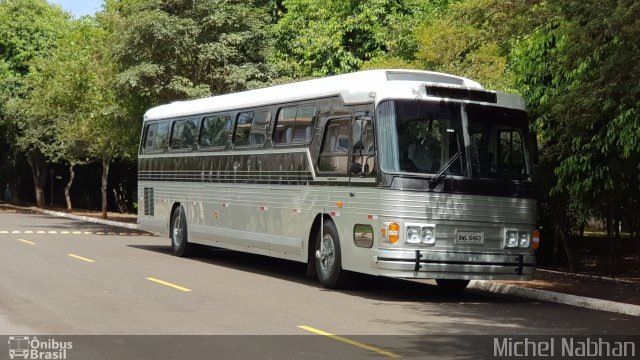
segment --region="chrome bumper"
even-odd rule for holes
[[[464,252],[459,252],[431,249],[402,250],[392,249],[375,249],[372,259],[372,266],[380,270],[380,275],[401,278],[465,279],[510,280],[529,280],[533,277],[536,262],[535,255],[527,254],[484,253]]]

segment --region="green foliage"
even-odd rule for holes
[[[295,78],[336,74],[358,70],[367,62],[374,64],[386,61],[381,58],[388,52],[399,59],[412,56],[415,48],[415,42],[411,34],[412,29],[428,11],[435,12],[436,5],[447,2],[443,1],[393,0],[376,0],[372,1],[354,0],[345,1],[341,0],[284,0],[282,4],[286,12],[272,29],[275,40],[271,61],[275,63],[279,71],[286,76]]]
[[[104,16],[105,22],[113,31],[112,53],[119,66],[117,83],[122,93],[129,96],[139,115],[149,107],[174,100],[196,98],[262,86],[269,78],[269,70],[265,62],[265,49],[269,42],[264,31],[270,16],[261,8],[257,7],[251,2],[234,0],[179,1],[135,0],[137,1],[108,2]]]
[[[640,29],[637,15],[640,11],[640,4],[633,1],[557,1],[549,1],[549,7],[559,16],[516,46],[512,54],[517,82],[530,106],[536,127],[543,142],[541,159],[552,171],[551,199],[566,199],[566,205],[580,213],[595,215],[602,218],[631,219],[638,216],[637,204],[640,197],[640,130],[640,118],[637,110],[640,105],[640,72],[637,63],[640,58]]]
[[[47,56],[55,46],[57,39],[67,31],[70,15],[66,13],[58,6],[52,6],[44,0],[0,0],[0,135],[0,150],[0,175],[14,180],[21,177],[19,160],[22,154],[27,155],[33,154],[32,159],[39,159],[42,152],[47,152],[53,134],[50,119],[37,119],[30,112],[15,106],[12,111],[11,102],[19,102],[27,96],[30,89],[26,80],[31,76],[32,70],[30,64],[34,59]]]

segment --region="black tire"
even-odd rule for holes
[[[177,256],[182,257],[189,257],[194,255],[195,251],[195,244],[188,243],[188,236],[186,216],[182,207],[178,205],[174,210],[172,214],[171,221],[170,236],[172,253]]]
[[[458,294],[465,290],[468,285],[470,281],[468,280],[463,280],[441,279],[436,279],[436,282],[440,290],[441,291],[446,294]]]
[[[324,237],[324,244],[321,238],[321,234],[319,230],[316,237],[314,257],[315,259],[316,274],[319,281],[324,287],[334,289],[341,288],[345,286],[347,282],[347,278],[348,274],[342,269],[341,262],[341,254],[340,243],[337,230],[334,223],[330,221],[325,221],[322,234]]]

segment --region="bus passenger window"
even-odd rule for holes
[[[200,146],[205,148],[216,147],[222,147],[226,146],[230,134],[232,130],[233,123],[230,116],[226,115],[217,115],[213,116],[205,117],[202,124],[202,129],[199,142]]]
[[[173,129],[171,134],[170,145],[171,150],[192,150],[197,133],[197,126],[194,118],[187,120],[179,120],[174,122]]]
[[[318,162],[318,170],[321,172],[328,172],[346,174],[348,165],[348,153],[350,145],[349,119],[340,119],[338,120],[332,120],[327,124],[322,147]]]
[[[233,142],[237,146],[259,146],[264,144],[266,139],[266,133],[271,114],[267,111],[259,111],[255,112],[242,112],[238,114]]]
[[[308,143],[312,140],[313,134],[313,128],[316,109],[315,104],[295,107],[281,108],[279,112],[273,136],[274,143],[281,144],[299,144]]]
[[[155,140],[155,135],[157,131],[158,124],[156,122],[155,124],[151,124],[147,125],[142,148],[143,153],[153,152],[154,148]]]
[[[153,150],[156,152],[164,151],[167,147],[169,140],[169,122],[162,122],[158,124],[156,133],[154,146]]]

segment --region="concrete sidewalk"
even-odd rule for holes
[[[496,293],[516,296],[539,300],[559,303],[598,310],[611,312],[635,316],[640,316],[640,306],[632,304],[576,295],[560,292],[551,291],[491,281],[471,281],[469,288]],[[23,211],[30,211],[39,212],[44,214],[110,226],[138,230],[137,224],[127,223],[65,213],[31,207],[22,207],[6,204],[0,204],[0,206]]]

